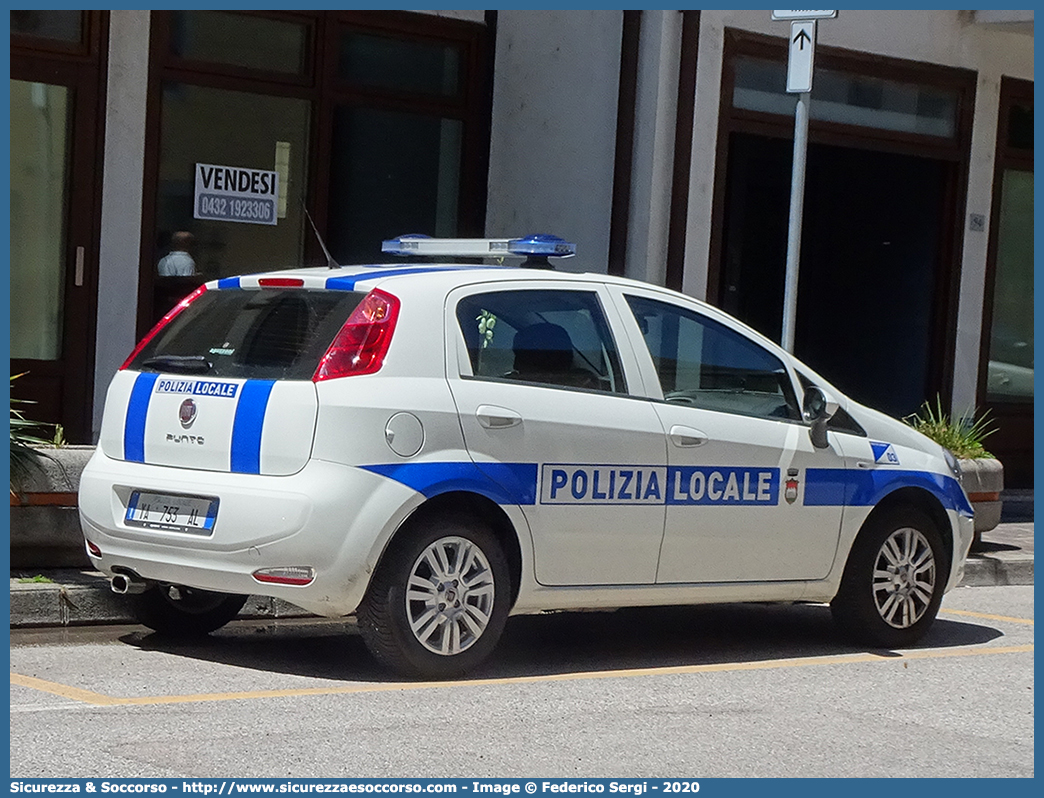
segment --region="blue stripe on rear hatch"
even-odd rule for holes
[[[470,267],[450,266],[420,266],[412,267],[391,268],[357,274],[352,276],[338,277],[332,277],[327,279],[325,286],[326,290],[342,290],[349,291],[354,290],[357,283],[389,277],[437,272],[462,270]],[[489,268],[487,267],[477,266],[469,268]]]
[[[136,378],[128,401],[124,432],[124,460],[143,463],[145,459],[144,447],[146,418],[154,385],[159,376],[159,373],[140,373]]]
[[[240,277],[231,277],[229,278],[223,278],[218,280],[217,287],[219,289],[236,289],[240,288]]]
[[[232,432],[230,466],[232,472],[256,474],[260,473],[261,436],[268,402],[275,383],[273,380],[248,380],[242,387],[240,398],[236,408]]]

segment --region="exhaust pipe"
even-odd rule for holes
[[[110,587],[113,592],[120,595],[133,594],[138,594],[142,593],[149,587],[149,583],[132,576],[124,574],[114,574],[110,580]]]

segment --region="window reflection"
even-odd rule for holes
[[[956,91],[827,69],[816,69],[809,113],[812,119],[889,130],[952,138],[955,134],[957,98]],[[740,57],[735,60],[735,83],[732,105],[742,109],[793,116],[798,95],[786,93],[786,67],[784,63],[749,57]]]
[[[1009,169],[1004,172],[1002,184],[991,337],[987,379],[987,394],[989,399],[1007,401],[1033,400],[1033,172]]]
[[[398,39],[348,31],[342,36],[339,57],[339,74],[342,79],[355,84],[448,97],[458,95],[460,88],[461,53],[459,47],[449,44]]]
[[[11,141],[10,278],[11,302],[11,358],[53,360],[61,357],[64,282],[69,108],[69,91],[66,87],[12,80],[10,84]]]
[[[307,51],[308,29],[306,25],[256,16],[219,11],[177,11],[172,13],[171,28],[171,52],[182,58],[225,64],[252,69],[303,75],[307,67]]]
[[[72,10],[11,10],[10,15],[11,34],[19,34],[76,43],[81,42],[83,26],[83,12]]]

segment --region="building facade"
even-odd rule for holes
[[[579,254],[569,268],[624,274],[677,288],[722,307],[776,340],[780,337],[795,99],[785,91],[788,26],[763,11],[512,11],[435,12],[219,12],[215,11],[11,12],[12,373],[27,371],[16,390],[38,401],[39,416],[62,422],[72,440],[90,442],[97,433],[106,384],[136,340],[182,295],[203,280],[254,270],[325,263],[312,223],[340,262],[376,259],[381,239],[406,232],[467,236],[552,232],[577,242]],[[989,408],[999,430],[989,442],[1005,462],[1010,484],[1030,484],[1032,469],[1033,345],[1033,12],[935,11],[842,11],[819,25],[811,109],[795,352],[851,395],[898,416],[937,396],[955,412]],[[275,174],[280,188],[272,219],[199,218],[200,165]]]

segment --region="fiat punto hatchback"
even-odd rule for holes
[[[712,306],[663,288],[602,274],[577,274],[537,268],[574,249],[552,236],[523,239],[445,240],[405,237],[385,243],[385,251],[415,256],[407,263],[282,271],[211,281],[180,302],[138,345],[109,386],[98,449],[82,476],[79,504],[88,553],[118,593],[128,594],[142,623],[165,635],[207,634],[234,618],[250,593],[280,598],[325,617],[354,615],[375,658],[399,672],[438,678],[461,674],[490,655],[511,613],[726,602],[829,602],[841,630],[867,646],[900,647],[916,642],[934,621],[943,593],[960,581],[973,533],[972,513],[953,457],[914,429],[851,400],[777,345]],[[530,259],[516,267],[433,263],[443,256]]]

